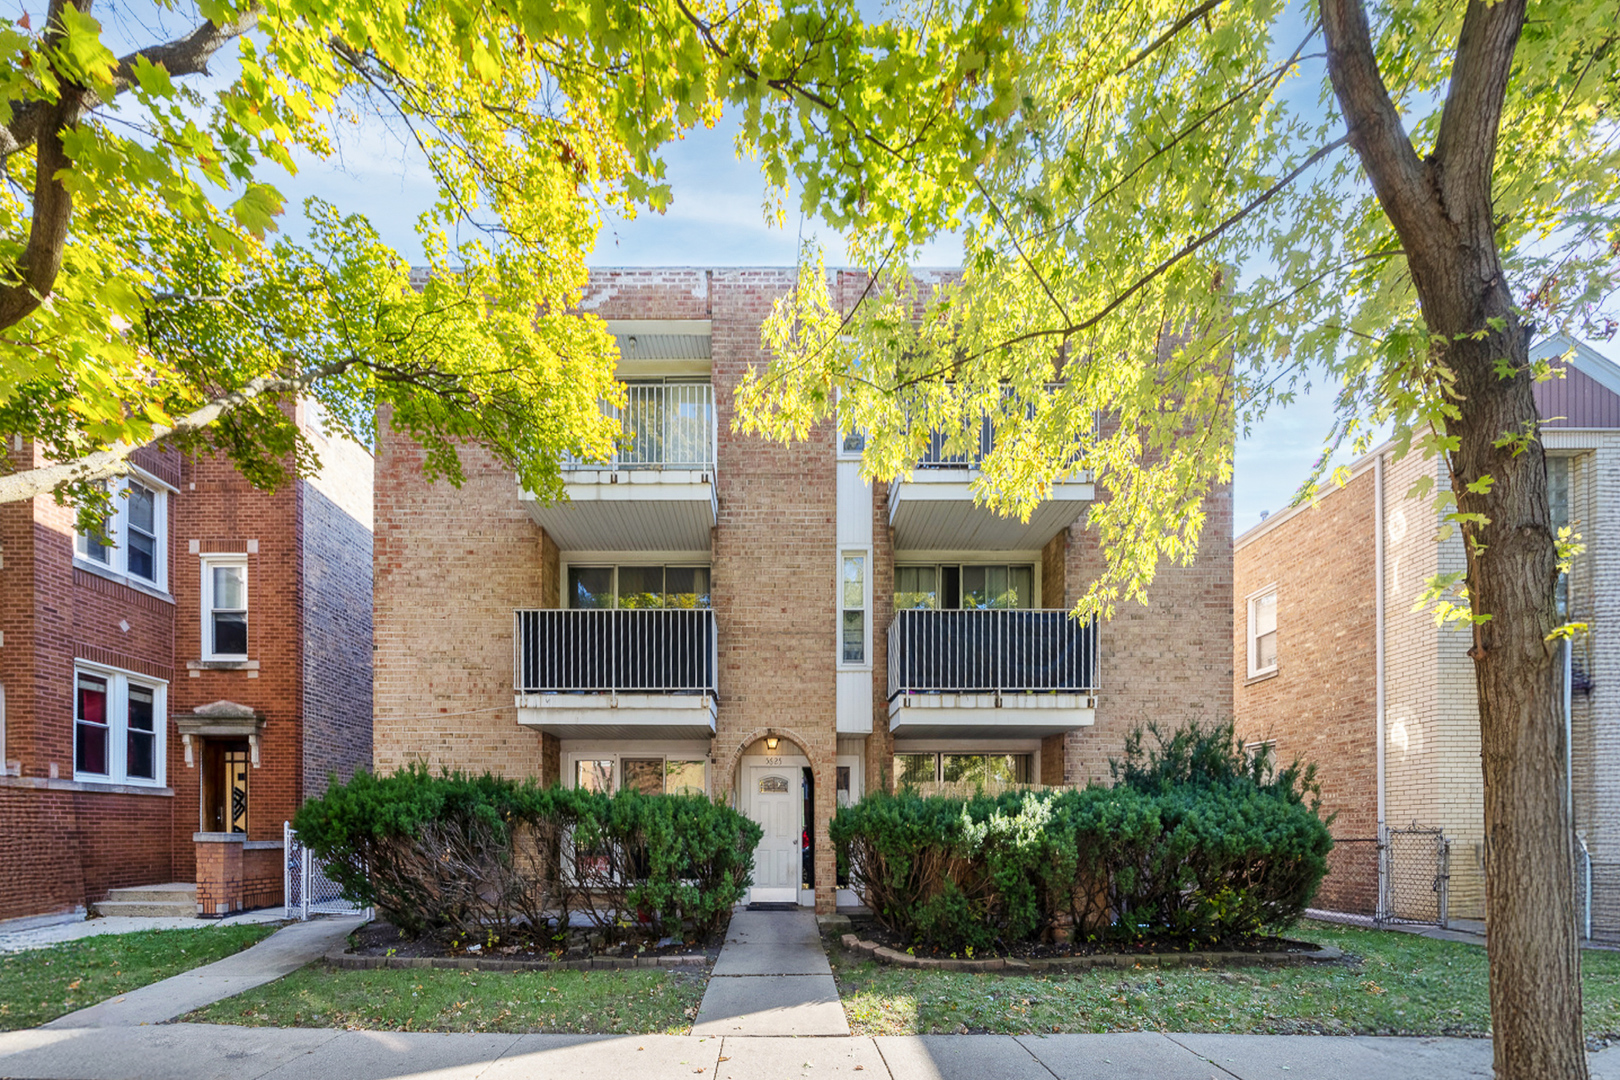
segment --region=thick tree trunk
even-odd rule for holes
[[[1503,1080],[1586,1080],[1578,950],[1573,914],[1573,835],[1569,817],[1557,646],[1546,639],[1555,625],[1556,554],[1548,504],[1546,468],[1528,362],[1529,329],[1517,317],[1497,247],[1491,185],[1500,115],[1524,14],[1524,0],[1471,1],[1464,17],[1436,146],[1427,159],[1416,156],[1382,80],[1361,0],[1321,0],[1330,76],[1356,152],[1401,242],[1432,344],[1427,368],[1458,413],[1444,425],[1455,446],[1447,454],[1466,552],[1470,608],[1475,617],[1473,657],[1478,690],[1484,788],[1487,937],[1496,1075]]]

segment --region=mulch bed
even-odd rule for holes
[[[345,968],[425,967],[480,970],[538,970],[708,966],[717,957],[724,935],[709,943],[668,940],[633,944],[604,942],[599,931],[574,928],[566,945],[547,939],[489,946],[478,942],[450,943],[428,937],[411,939],[387,921],[376,920],[350,934],[350,944],[327,953],[326,962]]]

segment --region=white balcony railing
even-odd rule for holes
[[[514,657],[515,690],[520,694],[716,694],[718,661],[715,613],[706,609],[534,609],[515,612]]]
[[[663,469],[713,471],[717,454],[717,433],[712,384],[695,383],[629,383],[625,385],[626,401],[622,407],[605,407],[605,411],[619,420],[623,434],[618,451],[605,463],[574,459],[565,462],[564,468]]]
[[[1075,620],[1064,610],[905,610],[898,612],[888,631],[889,700],[904,694],[1085,694],[1097,690],[1097,635],[1095,622]]]

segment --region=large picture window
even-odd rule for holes
[[[895,610],[1028,609],[1033,607],[1035,577],[1033,564],[935,564],[931,565],[902,565],[895,568]]]
[[[567,606],[576,609],[627,608],[707,609],[710,605],[710,568],[703,566],[626,565],[622,566],[569,566]]]
[[[111,510],[95,530],[76,535],[75,556],[80,563],[157,588],[167,590],[167,492],[133,477],[114,482],[111,491]]]
[[[636,790],[644,794],[689,794],[704,795],[706,791],[705,779],[706,763],[704,759],[658,754],[596,754],[587,752],[573,757],[572,779],[576,788],[610,794],[625,788]]]
[[[166,685],[110,669],[82,668],[75,673],[74,708],[74,779],[137,784],[162,784],[164,779],[163,741]]]
[[[1033,776],[1033,755],[1026,753],[1007,753],[968,751],[956,752],[897,753],[893,761],[897,788],[941,781],[981,786],[1029,784]]]

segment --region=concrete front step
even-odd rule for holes
[[[96,914],[102,916],[118,916],[179,918],[196,917],[197,913],[195,884],[173,883],[138,887],[110,889],[108,899],[93,905]]]
[[[93,905],[95,912],[98,916],[114,916],[160,918],[195,918],[198,914],[195,904],[146,902],[138,901],[103,901]]]

